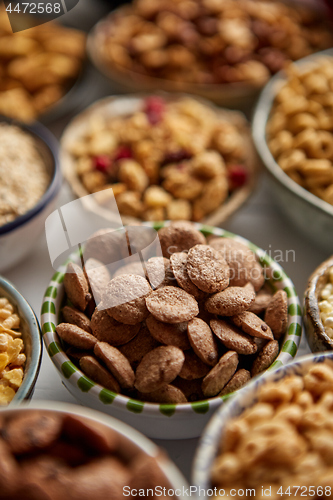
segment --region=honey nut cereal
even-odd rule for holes
[[[88,116],[85,129],[75,138],[68,137],[64,147],[74,166],[75,177],[87,193],[99,193],[97,198],[102,203],[108,195],[107,189],[112,189],[121,215],[144,220],[200,220],[219,208],[233,192],[249,182],[250,170],[249,150],[252,146],[246,121],[241,114],[218,112],[208,105],[189,97],[165,98],[158,96],[142,98],[133,111],[120,116],[106,116],[101,107],[96,109]]]
[[[320,312],[320,317],[326,333],[330,338],[333,338],[333,266],[328,271],[328,278],[326,284],[321,291],[319,297],[319,302],[318,304]]]
[[[24,374],[24,369],[26,358],[24,351],[24,343],[21,337],[20,326],[20,318],[16,312],[11,302],[6,297],[0,297],[0,406],[6,406],[11,402],[22,383]]]
[[[243,386],[249,379],[267,369],[279,355],[280,345],[274,336],[285,333],[287,326],[287,312],[284,308],[278,311],[280,316],[279,329],[271,329],[264,319],[268,305],[281,303],[281,292],[271,293],[265,287],[256,292],[251,282],[254,254],[250,251],[250,264],[245,270],[241,267],[244,260],[244,245],[234,242],[232,262],[235,266],[237,258],[244,286],[231,286],[228,251],[213,248],[202,233],[189,221],[176,221],[158,231],[164,257],[149,257],[138,266],[136,260],[124,266],[121,259],[108,266],[110,281],[106,284],[101,280],[102,289],[95,295],[92,290],[92,283],[96,284],[95,276],[91,283],[87,272],[76,265],[68,264],[64,285],[67,300],[62,311],[62,321],[56,330],[70,359],[91,379],[114,392],[145,401],[156,403],[183,403],[227,394]],[[96,235],[104,244],[98,248],[92,236],[88,241],[85,252],[93,260],[93,247],[106,264],[116,255],[115,240],[99,230]],[[260,294],[265,296],[266,306],[262,306],[258,314],[248,311]],[[121,237],[117,236],[120,249],[130,233],[128,226]],[[188,293],[190,282],[199,294]],[[102,264],[99,260],[99,268],[103,276]],[[85,310],[80,310],[79,305],[86,305]],[[89,304],[84,299],[90,295]]]
[[[256,493],[255,498],[262,499],[262,487],[270,489],[270,499],[275,500],[282,498],[301,498],[308,495],[315,499],[331,497],[333,484],[333,439],[332,420],[333,398],[333,365],[331,360],[310,365],[303,375],[289,375],[278,381],[265,383],[258,388],[256,402],[250,407],[244,410],[241,415],[228,421],[221,437],[219,450],[212,467],[211,478],[213,485],[224,489],[226,497],[232,488],[253,488]]]

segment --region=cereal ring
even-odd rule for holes
[[[119,383],[122,388],[127,389],[132,389],[134,385],[135,375],[133,370],[129,362],[123,354],[119,350],[105,342],[97,342],[94,349],[94,353],[97,357],[103,361],[112,374],[116,379]]]
[[[131,365],[134,370],[137,366],[145,355],[152,350],[159,346],[158,342],[152,337],[148,329],[145,324],[142,324],[139,333],[129,342],[119,347],[120,352],[127,358]]]
[[[198,305],[194,297],[183,290],[179,288],[169,286],[153,291],[146,299],[146,304],[149,311],[154,317],[160,321],[167,323],[179,323],[190,320],[198,314],[199,310]]]
[[[215,294],[207,299],[205,303],[205,307],[208,312],[224,316],[233,316],[249,309],[249,308],[255,299],[255,293],[253,288],[247,287],[229,287],[224,290]]]
[[[205,244],[206,242],[204,235],[199,231],[190,223],[186,221],[175,221],[167,227],[162,228],[158,231],[163,257],[169,258],[173,253],[188,250],[196,244]]]
[[[252,312],[247,311],[231,317],[231,321],[238,327],[240,328],[246,333],[254,337],[259,337],[268,340],[273,340],[274,338],[271,328],[260,318]]]
[[[95,382],[112,391],[118,393],[120,392],[120,387],[117,381],[110,372],[103,367],[94,357],[90,356],[82,356],[79,362],[81,368],[83,372]]]
[[[218,360],[218,347],[216,341],[212,332],[208,324],[201,319],[197,318],[193,318],[188,324],[187,328],[189,341],[196,355],[206,364],[211,366],[215,366]]]
[[[170,384],[165,386],[154,392],[148,393],[139,393],[139,399],[145,401],[157,403],[168,404],[173,404],[186,403],[187,399],[182,391],[178,388]]]
[[[288,300],[286,292],[283,290],[278,290],[273,296],[266,310],[264,318],[265,321],[272,331],[276,340],[279,340],[285,332],[287,328],[288,320]]]
[[[73,324],[86,331],[91,334],[91,323],[89,318],[82,312],[74,308],[69,306],[65,306],[62,310],[62,314],[65,321],[67,323]]]
[[[140,329],[140,324],[132,325],[121,323],[110,317],[108,313],[104,310],[99,310],[96,308],[91,320],[91,326],[92,332],[98,341],[106,342],[115,347],[125,344],[133,339],[138,333]]]
[[[106,266],[101,262],[95,259],[91,258],[87,260],[84,266],[84,271],[89,283],[91,291],[97,305],[101,301],[104,290],[111,278],[110,274]]]
[[[224,388],[219,394],[219,396],[223,396],[234,392],[242,387],[251,379],[251,375],[249,371],[244,369],[239,369]]]
[[[272,298],[272,294],[267,290],[263,289],[258,292],[256,296],[255,300],[251,306],[250,305],[249,311],[255,314],[260,314],[265,311],[269,304]]]
[[[232,377],[236,371],[239,362],[237,353],[233,351],[229,351],[221,357],[217,365],[213,367],[203,380],[202,385],[202,390],[205,397],[212,397],[217,395],[225,387]]]
[[[172,324],[163,323],[154,318],[151,314],[146,320],[146,324],[153,338],[161,344],[170,345],[180,348],[182,350],[186,350],[191,348],[189,340],[187,336],[187,322]]]
[[[248,355],[254,354],[257,350],[257,346],[251,337],[243,333],[235,326],[230,324],[223,320],[213,320],[209,323],[214,333],[228,349],[235,351],[239,354]]]
[[[173,346],[160,346],[155,349],[144,356],[136,371],[136,377],[135,386],[138,391],[145,393],[154,392],[173,381],[181,371],[185,357],[183,352],[179,349]]]
[[[69,344],[80,349],[87,350],[93,349],[95,344],[96,344],[97,340],[93,335],[78,327],[78,326],[67,323],[60,323],[56,328],[56,332],[60,338]]]
[[[253,377],[266,370],[275,360],[279,353],[279,344],[277,340],[272,340],[267,343],[259,353],[252,366],[251,373],[252,377]]]
[[[192,350],[184,352],[185,360],[182,369],[179,374],[179,377],[188,380],[193,380],[197,379],[202,378],[209,372],[210,368],[207,364],[205,364]]]
[[[148,315],[145,299],[151,293],[152,289],[146,279],[140,276],[132,275],[123,275],[112,279],[108,284],[103,295],[103,306],[111,317],[120,322],[125,324],[134,325],[144,320]]]
[[[191,280],[188,274],[187,269],[187,261],[188,257],[186,252],[180,252],[178,253],[173,253],[170,258],[170,262],[173,273],[177,281],[178,285],[188,293],[192,294],[197,300],[201,300],[206,296]]]
[[[147,278],[150,283],[151,287],[154,289],[166,286],[176,286],[175,277],[174,277],[170,267],[170,260],[163,257],[152,257],[145,263],[146,269]]]
[[[208,245],[197,245],[189,249],[187,261],[187,272],[192,282],[201,290],[208,293],[212,293],[219,292],[228,287],[229,283],[230,270],[227,263],[220,253],[212,248]]]
[[[90,298],[89,287],[87,280],[82,270],[77,264],[73,263],[69,263],[67,267],[66,273],[64,279],[64,286],[67,297],[72,303],[76,307],[82,311],[84,311],[87,305]]]

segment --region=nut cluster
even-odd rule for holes
[[[333,266],[328,271],[328,280],[326,284],[323,288],[320,293],[318,305],[320,312],[320,317],[322,322],[325,329],[326,334],[331,338],[333,338]]]
[[[64,281],[65,291],[71,305],[66,305],[62,312],[64,322],[56,326],[56,332],[64,342],[67,355],[94,381],[111,390],[140,400],[159,403],[183,403],[229,394],[244,385],[249,379],[265,370],[273,363],[279,352],[279,340],[287,329],[287,295],[282,289],[273,295],[266,289],[263,269],[252,252],[244,245],[232,239],[214,237],[208,241],[191,223],[177,221],[158,231],[163,257],[151,257],[143,265],[135,254],[132,263],[119,267],[119,257],[115,255],[115,232],[101,231],[88,240],[85,251],[87,258],[84,270],[72,263],[68,265]],[[111,262],[118,264],[112,266],[104,265]]]

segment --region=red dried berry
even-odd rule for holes
[[[116,161],[123,159],[133,158],[133,156],[131,148],[127,146],[119,146],[115,153],[114,158],[115,162]]]
[[[107,155],[100,155],[93,158],[93,164],[95,169],[101,172],[106,173],[108,169],[111,165],[112,163],[112,159]]]
[[[154,125],[158,123],[162,120],[166,105],[164,99],[158,96],[150,96],[145,99],[144,104],[144,111],[146,114],[150,123]]]
[[[245,184],[247,184],[246,183],[248,179],[248,172],[245,166],[240,164],[236,164],[232,165],[229,165],[228,167],[229,187],[231,191],[235,189],[239,188]]]
[[[177,151],[173,151],[166,153],[166,154],[162,162],[162,166],[169,163],[176,163],[180,162],[184,160],[190,159],[192,158],[192,154],[182,148]]]

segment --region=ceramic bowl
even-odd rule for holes
[[[319,296],[323,288],[327,282],[329,269],[333,266],[333,256],[332,256],[320,265],[310,276],[304,298],[304,323],[307,340],[310,348],[312,352],[320,352],[329,350],[333,350],[333,340],[327,334],[320,318],[320,313],[318,305]]]
[[[4,225],[0,226],[0,272],[7,270],[19,262],[33,250],[37,239],[43,231],[46,218],[53,210],[55,206],[55,202],[61,186],[61,174],[58,162],[58,146],[56,140],[53,136],[46,128],[39,124],[27,125],[19,125],[22,130],[32,135],[36,143],[37,148],[43,159],[46,167],[50,173],[50,183],[48,189],[36,205],[28,211],[14,220]],[[17,124],[8,119],[2,118],[1,121]]]
[[[41,322],[44,341],[49,355],[67,389],[83,404],[110,414],[131,425],[150,437],[168,439],[182,439],[198,437],[213,413],[229,396],[217,397],[207,400],[183,404],[154,404],[130,399],[123,395],[115,394],[92,381],[75,366],[67,356],[55,331],[58,322],[64,296],[63,280],[67,265],[67,261],[53,276],[44,296],[41,312]],[[265,266],[269,275],[273,274],[278,278],[269,280],[273,290],[284,289],[288,296],[288,327],[285,335],[281,342],[280,354],[271,366],[272,369],[289,363],[296,355],[302,332],[302,321],[299,300],[293,283],[280,266],[262,250],[245,239],[221,229],[195,224],[206,236],[212,235],[233,238],[249,247],[261,260],[261,264]],[[169,223],[164,222],[155,224],[149,223],[143,224],[157,230]],[[78,255],[73,255],[69,260],[78,260]]]
[[[26,363],[24,371],[24,375],[22,384],[18,390],[11,404],[18,403],[31,398],[33,393],[39,372],[42,356],[42,342],[39,324],[34,312],[28,303],[25,299],[10,282],[0,276],[0,297],[5,297],[14,305],[21,320],[20,327],[24,344],[26,357]]]
[[[255,379],[246,387],[240,390],[235,397],[217,411],[204,431],[198,446],[193,465],[192,474],[192,484],[206,491],[212,487],[211,480],[211,471],[214,460],[217,455],[219,446],[227,423],[232,419],[239,416],[248,408],[252,407],[257,401],[258,388],[268,383],[275,382],[292,375],[301,375],[305,373],[313,363],[323,363],[329,359],[331,363],[333,359],[333,353],[326,353],[319,355],[310,355],[302,357],[286,366],[272,372],[267,372],[264,376]],[[204,494],[201,498],[208,498]]]
[[[256,106],[252,126],[252,134],[257,151],[270,176],[272,186],[272,190],[281,211],[300,231],[314,242],[318,244],[331,253],[333,246],[333,206],[306,190],[291,179],[276,162],[269,149],[266,139],[266,126],[274,100],[280,88],[287,81],[284,72],[280,72],[271,79],[262,92]],[[314,63],[323,56],[333,56],[333,48],[302,59],[293,64],[300,68],[307,66],[310,61]]]

